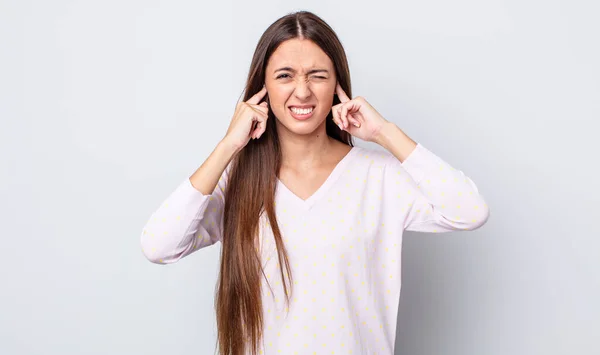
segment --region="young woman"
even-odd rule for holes
[[[219,353],[224,355],[261,354],[393,354],[401,280],[401,245],[404,230],[436,233],[473,230],[487,222],[489,211],[485,201],[470,178],[409,137],[398,127],[384,118],[362,97],[352,98],[349,68],[342,44],[330,26],[311,12],[301,11],[280,18],[267,29],[260,39],[253,57],[246,85],[244,99],[238,103],[227,133],[203,164],[190,176],[185,178],[153,214],[143,229],[141,243],[144,254],[150,261],[162,264],[173,263],[199,249],[221,242],[222,246],[216,301]],[[353,146],[352,136],[381,145],[384,149],[370,149]]]

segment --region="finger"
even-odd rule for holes
[[[251,134],[251,138],[255,139],[259,137],[264,131],[266,127],[266,118],[257,116],[255,120],[256,120],[256,125],[254,129]]]
[[[350,123],[349,119],[348,121],[348,116],[343,115],[343,109],[345,104],[340,104],[338,107],[338,111],[339,113],[338,118],[339,116],[340,121],[344,126],[344,128],[348,128],[348,126]]]
[[[339,115],[338,108],[337,106],[333,106],[332,109],[332,119],[335,124],[339,126],[339,121],[338,117]]]
[[[255,94],[249,99],[246,102],[250,104],[257,105],[264,96],[267,91],[266,88],[266,86],[263,86],[263,87],[260,91]]]
[[[356,127],[359,128],[361,125],[359,121],[353,117],[351,113],[349,115],[348,110],[347,108],[346,113],[343,112],[343,107],[342,110],[339,115],[346,118],[348,123],[351,124]]]
[[[268,108],[266,108],[267,112],[264,116],[259,119],[257,127],[258,129],[257,133],[256,138],[258,138],[266,131],[267,123],[267,122],[269,118],[268,113]]]
[[[338,96],[338,97],[342,103],[349,101],[350,99],[346,94],[338,82],[337,86],[336,87],[336,92]]]
[[[267,103],[264,101],[259,104],[252,104],[244,103],[248,106],[254,110],[261,113],[266,114],[264,115],[268,114],[269,109],[268,107],[268,103]]]
[[[348,117],[343,114],[343,108],[344,106],[342,104],[339,118],[340,121],[344,127],[345,128],[349,127],[348,126]]]
[[[340,116],[347,121],[348,121],[348,111],[350,110],[354,110],[355,108],[355,103],[351,101],[350,101],[343,105],[342,104]]]
[[[252,105],[251,107],[260,112],[266,115],[267,114],[268,114],[269,109],[267,105],[262,103],[258,105]]]
[[[343,126],[341,124],[340,116],[341,110],[340,112],[340,107],[335,107],[333,111],[332,110],[334,121],[338,126],[342,130],[344,130]]]
[[[262,125],[259,124],[256,129],[254,135],[254,139],[259,139],[262,135],[264,133],[265,129]]]
[[[258,128],[256,135],[256,139],[260,138],[266,130],[267,122],[267,118],[259,123]]]

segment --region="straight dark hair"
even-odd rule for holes
[[[278,255],[279,265],[285,265],[288,280],[286,284],[283,270],[279,268],[288,306],[291,295],[292,276],[287,253],[276,218],[274,200],[282,158],[274,114],[270,109],[266,129],[260,139],[252,140],[233,158],[225,193],[221,258],[215,306],[218,332],[218,347],[221,355],[246,355],[249,349],[252,355],[257,355],[263,332],[263,314],[261,294],[261,274],[267,279],[262,268],[258,239],[259,219],[265,211],[273,233]],[[352,97],[349,69],[346,54],[340,41],[331,27],[315,14],[307,11],[298,11],[282,17],[269,26],[259,40],[252,59],[245,87],[244,102],[261,90],[265,81],[265,70],[272,53],[285,41],[292,39],[308,39],[320,47],[332,61],[336,72],[337,81],[348,96]],[[353,147],[352,137],[349,133],[340,129],[334,122],[330,111],[326,119],[326,135]],[[333,105],[341,103],[335,95]]]

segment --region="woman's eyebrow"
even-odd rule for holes
[[[329,71],[325,69],[316,68],[308,71],[307,74],[317,73],[318,72],[322,72],[329,73]],[[293,68],[289,67],[283,67],[274,71],[274,73],[277,73],[279,71],[287,71],[296,72]]]

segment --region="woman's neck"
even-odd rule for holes
[[[278,131],[281,151],[282,153],[282,167],[298,171],[305,169],[312,169],[328,163],[336,154],[344,144],[326,134],[325,126],[324,124],[312,134],[300,135],[285,129]]]

